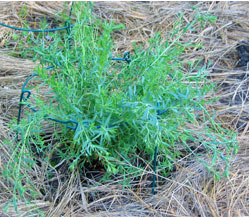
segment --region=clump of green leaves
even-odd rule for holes
[[[165,172],[173,167],[174,162],[184,154],[179,148],[179,143],[185,152],[192,154],[202,162],[201,154],[195,152],[195,148],[201,147],[204,152],[209,154],[212,160],[211,166],[204,162],[209,170],[219,177],[220,173],[217,169],[217,162],[224,161],[226,168],[225,174],[227,175],[229,155],[237,149],[234,135],[225,131],[215,122],[205,109],[206,102],[205,95],[212,90],[213,85],[206,77],[205,66],[200,67],[198,62],[186,63],[180,59],[185,50],[195,46],[191,43],[184,43],[179,40],[186,32],[198,27],[200,18],[196,16],[187,26],[183,26],[181,16],[166,40],[158,33],[149,40],[149,48],[145,50],[141,47],[134,45],[134,52],[131,57],[131,63],[111,61],[114,44],[112,38],[113,31],[121,26],[112,22],[102,21],[91,14],[87,3],[76,3],[75,8],[77,20],[69,35],[54,35],[53,41],[49,47],[36,46],[35,50],[39,55],[42,66],[38,66],[36,70],[43,81],[52,91],[53,95],[50,99],[50,103],[46,103],[36,96],[33,106],[39,107],[39,111],[34,114],[37,123],[31,122],[35,127],[39,126],[39,121],[48,116],[54,119],[67,121],[72,120],[79,124],[74,132],[61,125],[64,130],[63,138],[60,134],[61,146],[58,155],[61,160],[67,160],[72,170],[77,166],[82,167],[97,160],[106,168],[107,174],[129,173],[140,167],[138,158],[150,162],[153,156],[154,148],[158,146],[160,168]],[[45,65],[51,65],[56,66],[51,70],[45,70]],[[182,67],[188,63],[189,72],[185,72]],[[189,125],[198,126],[197,130],[188,129]]]
[[[196,63],[190,64],[190,72],[184,73],[182,69],[184,62],[179,60],[185,49],[193,47],[192,43],[182,43],[178,40],[184,33],[198,26],[198,21],[202,19],[197,15],[190,24],[182,27],[182,20],[180,16],[167,40],[163,40],[159,33],[149,40],[150,47],[146,50],[136,47],[130,64],[116,62],[111,60],[113,47],[112,34],[117,27],[113,22],[101,21],[89,12],[89,7],[76,4],[77,21],[72,29],[71,35],[63,38],[56,38],[49,48],[36,48],[39,52],[42,63],[57,66],[50,72],[41,67],[37,69],[40,76],[47,85],[53,90],[54,96],[53,100],[58,103],[48,105],[38,103],[42,114],[46,113],[57,119],[78,121],[76,132],[68,134],[67,144],[64,148],[62,158],[71,161],[71,167],[73,168],[80,163],[83,167],[85,162],[91,162],[97,158],[104,165],[109,173],[116,173],[125,171],[121,160],[129,161],[130,165],[135,164],[137,157],[133,154],[138,154],[142,157],[152,157],[155,146],[159,147],[161,167],[170,168],[180,153],[174,146],[178,143],[182,143],[188,151],[193,152],[187,144],[198,140],[188,131],[183,129],[186,124],[199,124],[196,117],[197,111],[202,111],[203,119],[207,119],[211,125],[205,125],[204,135],[213,130],[212,142],[207,142],[204,148],[217,156],[213,159],[219,158],[218,151],[219,144],[225,142],[227,148],[232,149],[234,140],[222,136],[223,131],[209,116],[203,107],[206,103],[204,95],[211,90],[212,84],[206,78],[205,67],[197,67]],[[199,143],[203,140],[199,137]],[[212,167],[211,171],[216,172]]]
[[[176,23],[173,32],[165,42],[159,34],[149,40],[149,49],[136,48],[130,64],[116,62],[111,60],[113,47],[112,34],[117,27],[113,22],[101,21],[94,16],[86,5],[76,4],[77,21],[72,29],[70,36],[66,35],[62,38],[56,38],[49,48],[36,48],[39,52],[42,63],[57,66],[50,72],[41,67],[36,70],[45,83],[50,87],[54,94],[53,101],[58,103],[47,105],[37,101],[41,115],[45,113],[56,119],[77,121],[78,125],[75,133],[68,133],[67,142],[64,148],[62,158],[71,161],[71,167],[73,168],[80,163],[83,167],[85,162],[90,162],[97,158],[106,167],[107,171],[114,174],[125,170],[121,163],[123,158],[132,165],[136,162],[136,153],[143,157],[152,156],[155,146],[159,146],[160,160],[163,167],[170,168],[180,153],[175,148],[175,143],[183,143],[186,147],[189,142],[194,140],[189,131],[184,130],[185,125],[191,123],[198,123],[196,116],[197,110],[202,110],[204,119],[209,119],[207,114],[204,110],[205,101],[204,97],[207,92],[211,90],[212,85],[206,78],[205,67],[199,68],[193,63],[190,70],[187,74],[182,71],[183,61],[179,60],[185,49],[191,47],[191,43],[180,43],[179,38],[186,32],[198,24],[199,17],[197,17],[186,27],[181,26],[181,19]],[[228,139],[221,135],[214,137],[213,142],[205,146],[206,150],[211,150],[220,143],[225,140],[227,147],[233,147],[233,143],[227,143]],[[223,131],[212,121],[212,126],[205,126],[205,132],[214,131],[218,134]],[[198,74],[190,74],[195,70]]]

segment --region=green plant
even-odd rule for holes
[[[217,161],[224,161],[226,168],[225,172],[227,175],[229,154],[237,149],[234,135],[223,129],[214,121],[204,107],[208,103],[205,99],[205,94],[212,90],[213,84],[207,79],[205,66],[199,67],[199,62],[184,63],[180,58],[186,49],[192,49],[195,45],[190,42],[184,43],[179,40],[186,32],[198,27],[198,14],[187,26],[183,25],[182,14],[165,41],[159,33],[149,40],[149,48],[145,50],[141,47],[134,46],[134,53],[130,64],[116,62],[111,60],[113,47],[112,34],[114,30],[121,27],[113,22],[101,21],[91,14],[89,8],[86,3],[76,3],[75,10],[77,20],[69,38],[66,33],[63,37],[58,34],[53,35],[54,40],[49,47],[42,45],[37,45],[34,49],[39,55],[40,64],[36,70],[42,80],[51,90],[53,96],[44,101],[37,95],[30,104],[40,109],[37,113],[30,114],[31,122],[17,127],[23,129],[22,141],[19,145],[22,152],[25,147],[28,152],[26,156],[31,156],[31,142],[40,153],[46,154],[46,150],[50,145],[44,143],[38,132],[34,133],[39,127],[42,120],[48,116],[60,120],[73,120],[79,122],[75,132],[66,128],[62,124],[63,134],[58,135],[61,147],[56,151],[60,160],[67,160],[72,171],[77,167],[81,168],[98,160],[106,168],[106,175],[136,173],[137,169],[143,167],[143,163],[138,161],[139,157],[150,163],[153,156],[154,148],[158,145],[160,173],[165,173],[172,168],[174,162],[186,152],[191,154],[204,163],[218,178],[221,174],[217,168]],[[14,152],[14,160],[30,163],[20,152]],[[212,165],[208,166],[201,157],[204,153],[208,153],[212,159]],[[13,180],[22,181],[23,177],[13,175]],[[205,151],[201,153],[195,152],[195,147],[200,147]],[[45,70],[45,65],[54,65],[53,70]],[[197,130],[188,129],[188,125],[199,126]],[[184,72],[183,67],[187,64],[189,68],[189,72]],[[23,196],[22,184],[20,190]],[[182,150],[178,149],[181,143]]]
[[[101,21],[93,16],[87,7],[80,9],[81,5],[77,5],[76,13],[77,21],[72,31],[72,38],[73,44],[70,48],[67,35],[63,38],[57,38],[49,48],[35,48],[40,55],[40,60],[45,64],[58,66],[51,73],[38,66],[37,72],[45,83],[50,87],[54,94],[53,101],[59,103],[47,105],[38,101],[34,104],[39,105],[41,115],[48,114],[56,119],[67,120],[74,120],[79,123],[75,133],[68,133],[67,141],[69,146],[64,147],[62,158],[71,161],[71,169],[80,163],[83,167],[85,162],[91,162],[95,159],[99,159],[109,172],[114,174],[125,170],[122,164],[122,157],[129,161],[132,166],[136,161],[136,152],[143,157],[147,155],[152,156],[155,145],[159,146],[159,151],[162,155],[160,161],[164,167],[171,168],[175,160],[180,153],[175,149],[174,145],[179,142],[184,142],[187,149],[187,142],[191,140],[191,134],[187,131],[179,130],[187,123],[197,123],[195,112],[198,109],[203,111],[206,102],[203,96],[212,89],[212,84],[206,78],[205,67],[198,68],[196,63],[192,63],[190,70],[186,75],[181,68],[185,62],[179,60],[180,55],[186,50],[194,46],[190,43],[180,43],[179,39],[185,32],[198,25],[201,16],[197,16],[187,27],[182,25],[182,14],[176,23],[171,34],[165,42],[159,34],[150,39],[149,49],[135,48],[134,55],[129,65],[116,63],[111,60],[112,48],[113,44],[111,35],[117,26],[112,22]],[[215,122],[211,120],[211,126],[205,126],[218,134],[223,131]],[[226,138],[219,135],[214,143],[219,143],[218,137],[228,142]],[[206,111],[203,115],[204,119],[211,119]],[[213,144],[204,147],[208,150],[213,150]],[[158,111],[167,110],[159,118]],[[233,140],[227,146],[233,147]],[[190,74],[194,71],[198,71],[197,75]]]
[[[15,44],[13,51],[9,54],[15,57],[27,58],[37,60],[37,54],[32,47],[37,46],[49,47],[54,35],[56,34],[61,36],[62,32],[43,32],[35,33],[31,31],[30,32],[26,31],[18,31],[18,33],[13,33],[12,38]],[[28,7],[23,5],[18,13],[20,22],[22,24],[22,28],[27,29],[50,29],[54,26],[60,27],[65,24],[65,22],[71,20],[70,16],[66,13],[66,7],[68,7],[68,3],[65,2],[63,11],[58,13],[58,16],[62,17],[61,20],[53,19],[49,22],[44,18],[38,18],[35,22],[29,23],[33,18],[28,16]],[[6,42],[5,46],[8,46],[9,42]],[[12,41],[11,46],[14,44]]]

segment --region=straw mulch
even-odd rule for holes
[[[135,184],[136,189],[131,189],[123,186],[121,178],[102,184],[98,183],[94,178],[80,177],[77,171],[68,174],[67,170],[55,171],[53,181],[46,181],[47,163],[42,163],[42,168],[35,165],[32,174],[34,182],[44,188],[47,194],[34,203],[39,208],[48,216],[249,216],[248,200],[249,196],[249,142],[248,131],[249,127],[248,92],[248,67],[238,67],[239,58],[236,48],[239,42],[248,40],[249,23],[248,2],[95,2],[94,13],[103,19],[113,19],[126,25],[126,29],[118,31],[114,34],[116,53],[131,50],[134,42],[141,43],[146,49],[149,37],[159,31],[166,36],[171,29],[177,13],[183,12],[186,25],[195,12],[193,6],[198,9],[200,13],[217,16],[217,20],[212,24],[208,24],[204,31],[193,34],[186,34],[181,40],[189,41],[203,44],[202,48],[186,52],[182,59],[187,60],[203,59],[203,63],[211,63],[209,70],[210,79],[216,82],[216,91],[208,97],[216,96],[220,99],[208,109],[216,108],[216,119],[225,127],[238,132],[238,141],[240,148],[239,153],[232,158],[230,178],[216,181],[199,162],[189,161],[185,164],[179,163],[179,167],[169,178],[158,178],[157,194],[152,197],[149,178],[151,171],[150,167],[144,170],[144,177],[140,182]],[[0,118],[0,172],[11,154],[11,150],[2,142],[12,136],[7,124],[12,118],[17,116],[17,109],[21,87],[25,79],[31,74],[36,64],[31,61],[13,57],[7,54],[16,45],[11,36],[12,30],[0,27]],[[35,28],[36,22],[46,17],[52,24],[58,22],[60,12],[69,13],[71,3],[55,2],[0,2],[0,21],[10,25],[22,26],[23,20],[20,15],[21,6],[26,6],[27,10],[26,18]],[[0,212],[6,202],[11,198],[10,184],[6,183],[0,173]],[[31,206],[19,201],[21,215],[25,216],[30,211],[35,215],[39,215]],[[17,215],[14,208],[10,207],[7,215],[1,212],[0,216],[5,215],[13,216]],[[6,41],[9,46],[6,50]],[[63,8],[63,4],[69,5]],[[220,163],[220,168],[224,167]]]

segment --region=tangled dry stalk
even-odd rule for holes
[[[42,167],[35,166],[31,173],[34,182],[45,189],[47,194],[34,204],[48,216],[178,216],[249,216],[248,200],[249,194],[249,156],[248,130],[249,126],[248,93],[248,68],[237,68],[238,58],[236,48],[238,42],[249,39],[248,2],[97,2],[94,7],[94,13],[102,18],[115,20],[126,25],[126,30],[118,31],[114,35],[117,51],[132,50],[132,44],[136,42],[148,46],[147,41],[150,36],[159,31],[165,34],[170,30],[178,12],[183,12],[186,25],[194,12],[193,5],[202,13],[208,13],[218,17],[214,24],[210,24],[201,32],[186,35],[180,40],[199,42],[204,46],[200,49],[187,51],[183,58],[187,60],[202,59],[204,63],[211,62],[210,71],[210,79],[216,82],[216,91],[212,96],[217,96],[221,99],[212,106],[216,111],[216,119],[226,127],[238,132],[238,140],[240,147],[239,153],[232,160],[230,178],[216,181],[199,162],[181,160],[185,164],[179,164],[179,169],[168,178],[160,178],[155,197],[150,194],[151,190],[147,178],[151,172],[150,166],[144,170],[143,180],[135,184],[136,189],[131,189],[122,185],[122,178],[102,184],[98,183],[96,179],[86,176],[82,178],[76,170],[70,176],[62,168],[60,172],[54,169],[53,173],[54,177],[48,181],[46,177],[47,163],[42,163]],[[33,69],[36,64],[31,61],[13,57],[9,55],[4,42],[8,42],[10,46],[16,46],[11,37],[11,30],[0,27],[0,44],[1,48],[0,59],[0,146],[0,172],[10,155],[10,149],[2,144],[4,140],[11,136],[7,123],[17,115],[17,108],[21,86],[26,77],[31,75]],[[18,14],[22,6],[26,6],[28,19],[35,26],[36,19],[41,19],[46,15],[53,23],[53,19],[60,18],[57,12],[64,11],[63,2],[0,2],[0,21],[10,25],[21,26],[22,22]],[[0,173],[0,211],[7,200],[11,198],[10,184],[6,183]],[[28,211],[32,211],[32,206],[19,202],[21,215],[26,216]],[[13,216],[17,215],[14,208],[10,208],[8,214],[0,214]],[[33,211],[33,215],[39,215],[37,211]],[[71,8],[67,6],[66,12]]]

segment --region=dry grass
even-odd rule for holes
[[[145,169],[143,179],[135,184],[133,190],[127,187],[123,188],[122,178],[118,178],[114,181],[103,184],[98,183],[96,179],[88,176],[80,177],[78,171],[69,173],[66,168],[59,171],[53,170],[54,177],[51,181],[47,180],[46,175],[48,168],[48,163],[42,162],[42,167],[34,166],[33,177],[38,187],[43,187],[47,194],[34,203],[48,216],[190,216],[249,216],[248,200],[249,196],[249,161],[248,157],[249,153],[248,132],[249,127],[248,92],[248,69],[236,67],[238,57],[235,48],[240,40],[248,40],[249,23],[248,2],[99,2],[95,2],[94,13],[103,18],[114,19],[119,23],[126,23],[126,30],[118,31],[114,35],[117,52],[131,50],[134,42],[143,44],[146,48],[148,38],[158,31],[166,35],[171,29],[177,13],[183,12],[186,25],[195,12],[191,6],[196,6],[201,13],[208,12],[212,15],[217,16],[215,23],[209,25],[201,32],[186,35],[181,40],[203,43],[203,48],[189,51],[181,58],[188,60],[203,59],[203,63],[211,62],[210,73],[210,79],[216,82],[216,92],[211,96],[217,96],[221,99],[212,106],[216,111],[216,118],[224,127],[232,129],[238,132],[238,140],[240,147],[239,153],[235,155],[231,164],[231,174],[229,179],[215,180],[199,162],[183,160],[184,164],[179,164],[177,171],[168,178],[160,178],[157,188],[157,194],[152,197],[148,179],[151,173],[151,168]],[[7,126],[7,122],[17,115],[17,106],[21,86],[26,77],[31,75],[33,69],[36,64],[29,60],[25,60],[8,56],[3,43],[7,40],[11,46],[15,46],[15,42],[11,41],[9,29],[0,27],[0,44],[1,48],[0,63],[0,130],[0,172],[10,156],[11,150],[1,142],[11,136],[10,131]],[[53,22],[56,18],[60,18],[57,12],[63,11],[63,2],[0,2],[0,21],[12,25],[21,26],[23,22],[19,15],[21,6],[27,6],[27,18],[35,28],[35,21],[46,16]],[[11,196],[10,184],[6,183],[0,173],[0,209]],[[21,215],[26,215],[31,206],[19,202]],[[13,216],[17,215],[11,207],[7,215]],[[38,213],[34,211],[33,214],[38,216]],[[67,13],[70,7],[66,9]]]

